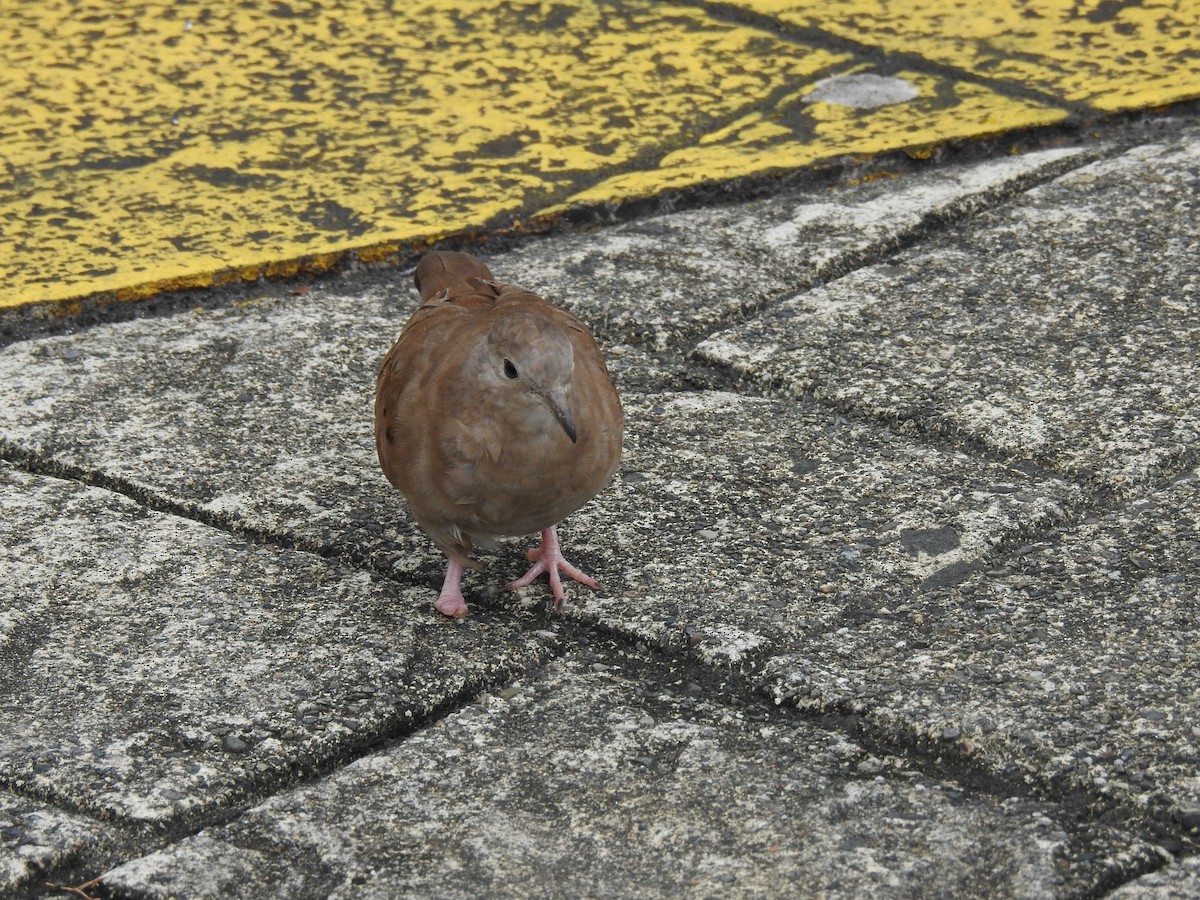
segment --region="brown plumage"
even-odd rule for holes
[[[524,587],[544,571],[548,573],[557,606],[564,602],[560,571],[594,588],[600,585],[562,559],[555,525],[590,499],[611,479],[621,456],[623,409],[600,350],[583,323],[522,288],[496,283],[485,263],[465,253],[441,251],[428,253],[416,268],[416,284],[422,300],[382,363],[377,383],[375,425],[377,451],[384,474],[404,495],[417,522],[449,557],[445,582],[435,607],[447,615],[462,617],[468,613],[459,584],[474,544],[489,545],[499,538],[541,532],[541,546],[526,552],[534,567],[508,587]]]

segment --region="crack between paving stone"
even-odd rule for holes
[[[596,620],[575,620],[567,631],[571,647],[586,643],[580,635],[598,635],[611,648],[604,658],[613,661],[623,670],[666,669],[706,699],[737,710],[758,710],[769,722],[800,722],[830,734],[843,736],[862,747],[868,756],[899,759],[907,767],[935,783],[950,781],[962,786],[966,792],[1002,800],[1011,797],[1052,804],[1062,813],[1062,821],[1076,829],[1070,836],[1085,840],[1088,825],[1103,825],[1110,818],[1118,829],[1137,834],[1130,825],[1141,828],[1143,840],[1160,845],[1164,843],[1186,848],[1176,859],[1200,852],[1200,844],[1188,838],[1180,825],[1161,821],[1140,809],[1093,792],[1085,792],[1059,778],[1031,782],[1031,773],[997,771],[931,739],[912,739],[868,722],[864,712],[848,709],[811,711],[771,699],[768,682],[762,677],[761,653],[749,654],[738,669],[718,667],[684,648],[648,641]],[[1142,855],[1124,874],[1110,873],[1083,896],[1100,896],[1110,890],[1169,864],[1168,860],[1157,855]],[[638,683],[666,684],[665,678],[634,678]],[[629,649],[649,661],[633,662],[623,648]]]
[[[424,585],[425,581],[418,578],[406,578],[382,564],[373,562],[365,552],[356,552],[353,548],[327,545],[299,537],[246,524],[225,516],[207,511],[195,503],[170,497],[121,476],[47,457],[0,437],[0,459],[29,474],[46,476],[104,490],[127,498],[148,510],[174,516],[197,523],[258,546],[307,553],[328,561],[375,573],[401,584]]]
[[[90,857],[88,853],[36,875],[28,890],[29,898],[46,896],[41,883],[53,880],[63,884],[83,882],[130,861],[170,847],[205,830],[229,824],[272,797],[304,785],[316,783],[360,759],[381,752],[475,702],[482,695],[500,691],[537,673],[572,649],[561,639],[552,643],[543,639],[538,645],[544,651],[522,665],[482,674],[441,700],[423,709],[397,709],[363,740],[346,739],[343,747],[302,771],[286,768],[250,787],[235,801],[198,814],[185,811],[154,823],[140,823],[106,814],[106,810],[77,802],[52,790],[25,787],[0,777],[0,788],[20,797],[50,804],[61,810],[94,820],[118,835],[116,843],[127,850],[103,850]],[[523,622],[522,633],[543,636],[546,632],[544,622]]]
[[[974,459],[999,465],[1025,475],[1054,480],[1073,485],[1081,491],[1077,499],[1062,501],[1065,515],[1052,529],[1074,528],[1089,517],[1113,513],[1154,495],[1200,466],[1200,449],[1179,447],[1168,454],[1153,474],[1128,493],[1110,484],[1055,469],[1050,459],[1043,457],[1016,457],[988,445],[982,439],[948,423],[924,424],[918,416],[875,416],[852,405],[829,400],[808,389],[800,396],[774,392],[780,386],[745,380],[721,366],[693,359],[686,377],[692,390],[722,390],[757,399],[811,404],[817,408],[826,410],[852,423],[885,430],[901,438],[915,439],[923,445],[943,453],[964,453]],[[1031,528],[1018,530],[1008,539],[992,548],[988,558],[1002,556],[1021,546],[1033,542],[1045,533],[1043,529]]]
[[[537,673],[550,662],[590,642],[587,638],[599,635],[603,642],[653,656],[661,664],[704,686],[725,705],[770,707],[768,688],[762,675],[763,653],[747,659],[741,671],[725,670],[684,650],[680,653],[595,621],[574,622],[559,618],[555,623],[560,638],[545,653],[519,669],[479,677],[435,705],[409,717],[398,711],[366,740],[352,743],[305,772],[284,773],[249,790],[238,802],[192,820],[185,814],[148,828],[104,817],[103,811],[82,806],[46,791],[34,791],[3,781],[0,785],[17,795],[35,798],[113,826],[123,838],[142,844],[133,858],[166,847],[203,830],[233,821],[250,808],[283,791],[323,778],[356,760],[418,732],[476,700],[483,693],[494,692]],[[1020,773],[996,772],[940,747],[933,740],[911,740],[865,723],[862,713],[852,710],[809,712],[790,706],[776,706],[772,714],[785,720],[795,718],[827,731],[847,735],[873,754],[901,758],[917,772],[935,780],[951,779],[970,789],[993,797],[1016,796],[1058,804],[1077,827],[1088,822],[1101,822],[1107,817],[1138,822],[1154,837],[1190,846],[1182,830],[1100,795],[1082,795],[1076,786],[1050,780],[1042,787],[1029,784]],[[117,492],[155,510],[196,520],[195,510],[115,478],[57,462],[49,462],[0,442],[0,456],[28,471],[70,479]],[[280,547],[290,543],[278,536],[204,518],[200,523]],[[1165,862],[1145,859],[1128,874],[1128,881],[1160,867]],[[522,624],[524,633],[545,632],[543,621],[530,621]],[[290,549],[329,555],[292,540]],[[357,568],[375,569],[364,559],[345,560]],[[105,870],[124,861],[115,857],[103,863]],[[1101,885],[1105,891],[1122,882]]]

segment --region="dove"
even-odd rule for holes
[[[462,252],[434,251],[423,256],[414,275],[421,302],[379,367],[375,403],[376,450],[384,475],[404,496],[414,519],[448,558],[444,582],[434,607],[445,616],[461,618],[469,613],[460,585],[465,568],[479,568],[470,555],[475,546],[493,547],[498,539],[540,533],[540,545],[525,552],[533,567],[505,587],[523,588],[546,572],[557,609],[565,600],[562,575],[599,590],[599,583],[564,559],[557,532],[558,523],[589,501],[608,483],[619,465],[623,434],[623,408],[599,347],[582,321],[525,289],[497,282],[483,261]]]

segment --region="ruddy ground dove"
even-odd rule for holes
[[[506,587],[524,587],[546,571],[557,607],[564,601],[560,572],[595,589],[599,583],[563,559],[556,524],[596,495],[614,474],[620,458],[623,429],[622,405],[597,344],[580,320],[524,289],[495,282],[485,263],[463,252],[434,251],[425,256],[415,270],[421,302],[380,366],[374,418],[377,452],[385,476],[403,493],[417,522],[449,557],[444,583],[434,607],[447,616],[461,617],[469,613],[459,585],[465,567],[478,567],[469,557],[474,545],[491,546],[497,538],[541,532],[540,546],[525,552],[534,567]]]

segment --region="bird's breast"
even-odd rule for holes
[[[471,534],[497,536],[530,534],[554,525],[588,501],[603,485],[609,474],[598,467],[590,442],[572,443],[558,422],[552,418],[550,427],[532,430],[514,429],[505,434],[488,437],[476,436],[472,442],[475,452],[463,455],[446,466],[446,492],[454,504],[463,530]]]

